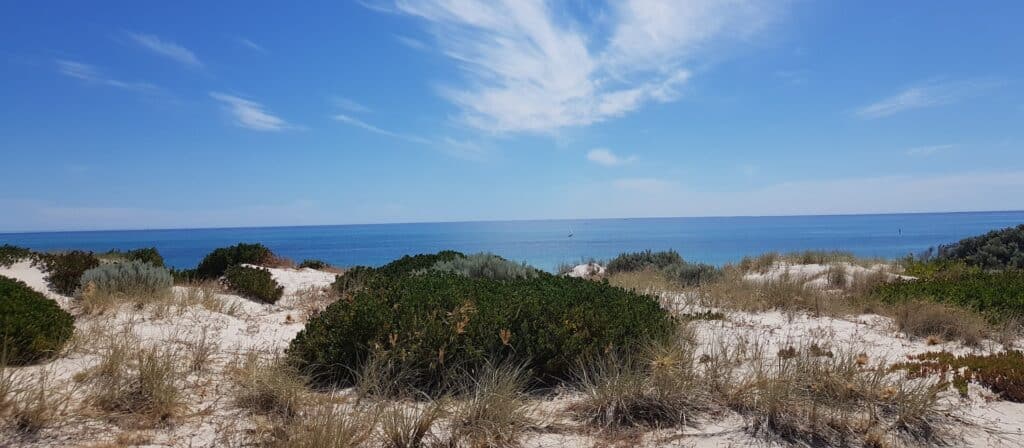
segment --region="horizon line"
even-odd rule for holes
[[[653,216],[631,217],[583,218],[540,218],[461,220],[445,221],[408,221],[363,223],[325,224],[235,226],[211,227],[168,227],[146,228],[96,229],[30,230],[0,231],[0,235],[14,235],[60,233],[118,232],[137,231],[179,231],[202,230],[228,230],[315,227],[374,226],[428,224],[461,224],[511,222],[579,221],[628,220],[683,219],[717,219],[740,218],[778,218],[865,216],[948,214],[996,213],[1017,213],[1024,212],[1024,208],[1017,210],[971,210],[949,211],[919,211],[897,212],[795,214],[761,215],[716,215],[694,216]]]

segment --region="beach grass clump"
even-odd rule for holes
[[[271,250],[259,243],[253,244],[240,243],[236,245],[216,249],[204,257],[193,273],[199,279],[215,279],[221,277],[230,266],[242,264],[263,265],[272,260],[274,256]]]
[[[267,269],[233,265],[226,270],[224,275],[226,283],[230,289],[247,298],[269,304],[276,303],[283,295],[284,287],[279,285]]]
[[[446,260],[438,261],[429,270],[437,272],[452,273],[473,278],[486,278],[496,280],[512,280],[537,277],[540,271],[524,263],[513,262],[491,253],[478,253]]]
[[[1024,402],[1024,353],[1014,350],[984,355],[972,354],[958,356],[945,351],[925,353],[908,357],[908,361],[893,365],[892,370],[905,370],[909,378],[921,378],[938,375],[951,386],[955,387],[962,397],[968,395],[968,383],[975,383],[988,388],[1010,402]]]
[[[419,406],[403,402],[395,404],[384,410],[380,416],[379,425],[381,444],[384,448],[420,448],[432,446],[441,446],[440,439],[434,432],[434,428],[438,421],[446,415],[445,401],[431,401]]]
[[[919,381],[890,375],[888,368],[861,366],[851,353],[838,353],[831,356],[820,356],[812,351],[795,349],[794,355],[770,359],[762,358],[751,366],[751,372],[739,380],[723,398],[729,407],[747,418],[750,430],[755,434],[808,446],[867,446],[883,437],[908,443],[929,445],[944,442],[943,428],[946,412],[941,406],[938,394],[946,386],[935,381]]]
[[[0,276],[0,350],[4,350],[4,362],[14,365],[28,364],[58,353],[74,332],[74,320],[71,315],[59,307],[57,303],[34,290],[19,280]]]
[[[249,353],[238,363],[232,374],[236,387],[234,401],[236,406],[257,414],[291,417],[297,414],[306,390],[305,381],[295,370],[280,359],[263,360],[255,353]]]
[[[98,409],[118,415],[139,418],[135,423],[150,423],[163,422],[176,416],[185,407],[181,387],[186,371],[179,367],[178,353],[172,349],[144,346],[133,338],[122,335],[109,338],[100,351],[100,360],[98,365],[86,372],[82,378],[90,387],[89,401]]]
[[[8,244],[0,245],[0,267],[9,267],[18,262],[33,257],[33,252],[29,249]]]
[[[378,414],[370,410],[358,409],[346,411],[330,404],[317,404],[304,409],[300,414],[289,419],[279,419],[267,440],[260,440],[258,444],[272,448],[360,448],[371,446]]]
[[[526,392],[530,381],[530,375],[526,366],[504,362],[496,364],[487,364],[475,375],[465,376],[457,394],[455,404],[451,414],[448,439],[444,445],[451,446],[480,447],[508,447],[517,446],[521,435],[532,423],[529,414],[529,406]]]
[[[154,266],[161,267],[165,267],[165,262],[162,256],[154,246],[149,248],[142,248],[123,251],[115,249],[96,255],[101,261],[114,263],[119,262],[133,261],[147,263]]]
[[[85,271],[100,266],[100,261],[92,252],[78,251],[69,251],[67,252],[39,254],[34,262],[38,266],[46,273],[46,280],[51,289],[63,295],[72,296],[81,286],[80,280]]]
[[[965,344],[971,346],[978,346],[984,337],[990,333],[988,322],[977,314],[965,309],[940,303],[915,301],[896,305],[892,311],[894,322],[899,330],[907,335],[941,341],[960,340]]]
[[[693,424],[699,415],[711,408],[711,402],[708,385],[704,383],[697,367],[692,344],[679,337],[665,340],[651,345],[638,354],[612,352],[579,364],[576,375],[576,385],[583,398],[571,407],[575,415],[589,424],[601,427],[668,427]]]
[[[288,353],[296,366],[316,382],[352,384],[357,370],[373,355],[388,357],[404,369],[409,385],[430,392],[444,389],[446,376],[457,371],[476,372],[492,360],[510,359],[524,362],[536,381],[566,379],[579,358],[601,354],[610,347],[627,349],[669,335],[676,322],[655,298],[630,292],[601,283],[543,274],[533,278],[504,281],[431,272],[404,276],[372,278],[360,291],[332,304],[311,319],[290,345]]]

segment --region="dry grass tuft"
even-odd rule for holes
[[[279,424],[265,445],[271,448],[355,448],[369,446],[374,433],[376,418],[375,413],[363,410],[355,410],[343,413],[332,405],[317,405]]]
[[[143,346],[135,339],[124,336],[110,338],[108,345],[102,349],[100,363],[81,377],[91,388],[90,401],[96,407],[107,412],[144,418],[132,420],[137,423],[147,424],[167,421],[178,414],[184,405],[180,387],[186,373],[177,367],[179,363],[177,351],[168,348]]]
[[[507,364],[486,366],[476,377],[463,386],[463,391],[456,402],[450,423],[447,446],[462,446],[471,448],[486,447],[502,447],[517,446],[521,434],[531,424],[525,392],[527,381],[527,374],[523,367]]]
[[[987,321],[976,314],[962,308],[931,302],[911,302],[895,306],[893,313],[894,321],[898,329],[909,336],[913,336],[926,338],[930,346],[946,340],[961,340],[965,345],[978,346],[990,331]]]
[[[813,446],[862,446],[870,441],[868,434],[881,434],[915,443],[939,443],[943,441],[942,427],[945,420],[945,411],[939,407],[938,393],[944,387],[934,382],[909,380],[891,375],[881,366],[866,369],[860,366],[854,356],[845,353],[830,357],[813,356],[805,349],[795,357],[755,363],[751,374],[736,384],[733,392],[725,397],[729,406],[747,417],[752,432],[795,443]]]
[[[248,353],[232,374],[237,387],[234,400],[237,406],[257,414],[270,415],[281,417],[291,417],[297,414],[306,390],[304,379],[280,358],[269,360],[262,360],[257,353]]]
[[[303,322],[322,311],[329,305],[338,299],[337,295],[328,287],[319,287],[311,286],[297,291],[294,296],[294,304],[300,311]]]
[[[10,381],[8,385],[0,385],[7,388],[6,404],[10,419],[17,431],[23,433],[35,433],[57,422],[59,418],[70,405],[73,391],[68,390],[63,384],[55,384],[47,370],[41,370],[32,378],[16,378],[11,374],[3,374],[5,382]]]
[[[212,312],[232,316],[236,316],[240,313],[241,305],[237,300],[225,299],[218,295],[224,290],[218,282],[211,280],[198,282],[192,282],[184,286],[181,293],[178,296],[178,304],[181,308],[186,309],[197,305]]]
[[[636,271],[623,271],[614,273],[608,276],[608,280],[611,285],[643,294],[654,294],[662,292],[671,292],[683,290],[684,288],[675,282],[672,281],[660,271],[653,269],[647,269]]]
[[[432,429],[437,421],[445,415],[445,408],[442,401],[434,401],[418,406],[400,402],[385,410],[380,419],[381,443],[385,448],[418,448],[435,445],[440,443],[439,439],[433,434]]]
[[[186,342],[185,347],[190,371],[196,372],[200,372],[205,370],[215,352],[218,347],[216,343],[208,338],[208,331],[209,327],[205,326],[201,330],[200,335],[194,339]]]
[[[850,306],[841,296],[810,287],[805,287],[805,280],[784,275],[779,278],[760,281],[751,281],[743,278],[745,271],[731,266],[723,269],[723,274],[719,279],[700,288],[700,296],[704,306],[734,309],[751,312],[759,312],[771,310],[778,310],[786,312],[809,312],[817,316],[845,314]]]

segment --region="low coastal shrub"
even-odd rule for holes
[[[721,276],[721,269],[707,264],[686,262],[676,251],[672,250],[657,252],[647,250],[642,252],[624,253],[613,259],[607,264],[607,272],[613,276],[617,274],[646,271],[658,273],[669,281],[682,286],[698,286],[709,282]]]
[[[462,253],[454,251],[442,251],[435,254],[420,254],[412,256],[407,255],[378,268],[362,266],[356,266],[347,270],[332,283],[332,289],[343,296],[348,296],[364,288],[372,279],[381,278],[396,278],[427,270],[436,264],[466,257]]]
[[[939,246],[936,252],[931,250],[925,254],[923,258],[928,259],[933,257],[938,260],[953,261],[962,261],[972,266],[976,266],[987,270],[1010,269],[1024,269],[1024,224],[1018,226],[992,231],[982,235],[964,239],[954,244]]]
[[[46,280],[51,289],[61,294],[69,296],[74,294],[80,286],[80,280],[84,272],[100,265],[100,261],[92,252],[76,251],[69,251],[60,253],[40,254],[37,260],[37,265],[41,264],[42,268],[46,273]]]
[[[462,257],[458,257],[445,261],[439,261],[430,268],[431,271],[452,273],[473,278],[487,278],[495,280],[511,280],[536,277],[540,274],[538,270],[524,263],[516,263],[491,253],[478,253]]]
[[[152,247],[150,248],[141,248],[128,251],[124,254],[127,260],[151,264],[151,265],[159,267],[166,266],[162,256],[156,248]]]
[[[244,297],[270,304],[275,303],[282,297],[284,288],[274,280],[269,270],[237,265],[227,267],[224,277],[228,287]]]
[[[958,307],[945,304],[929,302],[908,302],[896,306],[892,312],[894,321],[898,329],[908,335],[924,338],[936,338],[940,341],[953,340],[961,340],[967,345],[974,346],[979,345],[988,332],[988,325],[986,321],[975,313]]]
[[[240,243],[233,246],[215,249],[200,262],[195,271],[196,279],[213,279],[222,276],[231,265],[247,264],[262,265],[273,258],[273,253],[266,247],[261,244],[252,244]]]
[[[11,364],[24,364],[32,362],[59,351],[74,332],[74,324],[72,316],[58,306],[56,302],[47,298],[18,280],[0,276],[0,350],[6,350],[6,361]]]
[[[875,296],[888,303],[900,303],[916,301],[934,301],[956,305],[979,312],[997,321],[1013,317],[1024,316],[1024,271],[1014,270],[987,272],[974,269],[964,270],[938,270],[927,277],[911,280],[899,280],[877,285],[872,292]]]
[[[330,265],[322,260],[314,259],[304,259],[298,266],[298,268],[308,268],[312,269],[321,270],[328,268]]]
[[[948,379],[949,383],[964,397],[968,393],[967,384],[973,382],[988,388],[1006,400],[1016,402],[1024,402],[1024,353],[1017,350],[979,356],[974,354],[957,356],[947,352],[931,352],[909,357],[909,361],[894,365],[891,370],[905,370],[910,378],[919,378],[935,375]]]
[[[0,247],[0,267],[8,267],[20,261],[30,258],[34,253],[29,249],[17,246],[5,244]]]
[[[637,294],[601,283],[542,274],[537,277],[506,282],[433,272],[414,275],[370,278],[359,290],[329,306],[311,319],[290,345],[287,353],[298,368],[321,384],[351,384],[359,368],[374,354],[390,357],[400,363],[413,386],[434,391],[441,389],[446,375],[458,370],[475,371],[491,361],[511,358],[525,363],[536,380],[564,379],[580,357],[597,355],[612,347],[627,348],[666,336],[674,327],[676,322],[652,297]]]
[[[110,263],[104,264],[84,272],[80,282],[84,288],[90,288],[93,293],[140,298],[168,293],[173,285],[173,278],[167,269],[153,265],[147,262],[135,261],[125,261],[127,262]]]

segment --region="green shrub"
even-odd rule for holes
[[[683,264],[684,261],[677,251],[672,250],[657,252],[648,250],[640,252],[623,253],[610,261],[607,266],[608,273],[639,271],[652,268],[660,270],[674,264]]]
[[[304,259],[298,266],[298,268],[309,268],[311,269],[322,270],[327,268],[331,266],[322,260],[314,259]]]
[[[354,372],[375,353],[381,352],[400,363],[412,386],[438,392],[455,369],[473,372],[490,361],[510,358],[531,368],[535,379],[544,381],[565,378],[579,358],[599,355],[611,347],[627,348],[671,334],[675,322],[653,297],[637,294],[597,282],[542,274],[532,278],[506,281],[466,277],[435,272],[393,277],[375,276],[347,300],[339,300],[311,320],[291,343],[288,354],[297,367],[322,384],[352,384]]]
[[[946,379],[947,374],[952,374],[950,382],[963,396],[967,396],[967,383],[974,382],[986,387],[999,394],[1006,400],[1016,402],[1024,402],[1024,354],[1020,351],[1008,351],[1000,353],[983,355],[968,355],[956,356],[948,352],[931,352],[909,357],[909,361],[893,365],[892,370],[906,370],[909,377],[919,378],[931,375],[939,375]]]
[[[41,254],[37,260],[37,264],[42,264],[42,268],[46,273],[46,280],[51,288],[61,294],[71,296],[80,288],[80,280],[83,273],[88,270],[98,266],[100,261],[92,252],[76,251],[70,251],[61,253]]]
[[[0,276],[0,350],[6,350],[7,362],[13,364],[24,364],[33,362],[58,351],[73,334],[74,324],[72,316],[62,309],[53,301],[18,280]]]
[[[672,264],[661,270],[667,278],[684,286],[695,286],[707,283],[721,276],[721,270],[714,266],[702,263],[690,263],[684,262],[682,263]]]
[[[875,296],[889,303],[901,303],[917,300],[928,300],[953,304],[977,311],[988,316],[994,320],[1002,320],[1012,317],[1024,316],[1024,271],[1007,271],[985,272],[975,269],[960,271],[939,271],[931,276],[914,280],[900,280],[877,285],[872,292]]]
[[[489,253],[479,253],[444,261],[439,261],[430,268],[431,271],[452,273],[473,278],[487,278],[495,280],[510,280],[537,277],[541,272],[525,263],[516,263],[505,259],[497,255]]]
[[[33,253],[30,249],[6,244],[0,246],[0,267],[9,267],[18,262],[31,257]]]
[[[166,266],[163,258],[156,248],[150,247],[152,248],[141,248],[128,251],[125,255],[127,260],[148,263],[153,266],[160,267]]]
[[[350,295],[363,288],[373,278],[394,278],[408,275],[428,269],[439,263],[466,257],[462,253],[454,251],[442,251],[436,254],[420,254],[413,256],[408,255],[377,268],[362,266],[356,266],[347,270],[344,274],[338,276],[332,284],[332,288],[343,296]]]
[[[91,283],[97,293],[106,294],[118,294],[132,297],[136,297],[166,293],[173,285],[173,278],[168,270],[146,262],[134,261],[107,263],[91,269],[82,274],[81,281],[83,287]]]
[[[275,303],[280,299],[283,294],[283,287],[279,285],[273,278],[269,270],[236,265],[228,267],[224,275],[229,288],[243,296],[248,298],[266,303]]]
[[[939,247],[934,257],[939,260],[963,261],[970,265],[990,270],[999,269],[1024,269],[1024,224],[1018,226],[992,231],[980,236],[963,239],[956,243]],[[925,258],[931,255],[930,251]]]
[[[270,260],[273,254],[270,250],[261,244],[250,244],[240,243],[233,246],[215,249],[202,260],[195,270],[195,275],[200,279],[213,279],[222,276],[230,266],[241,264],[251,264],[260,265]]]
[[[609,262],[607,266],[607,272],[612,275],[625,272],[656,271],[671,282],[684,286],[697,286],[718,278],[721,274],[721,270],[714,266],[701,263],[688,263],[674,250],[655,252],[647,250],[642,252],[624,253]]]

